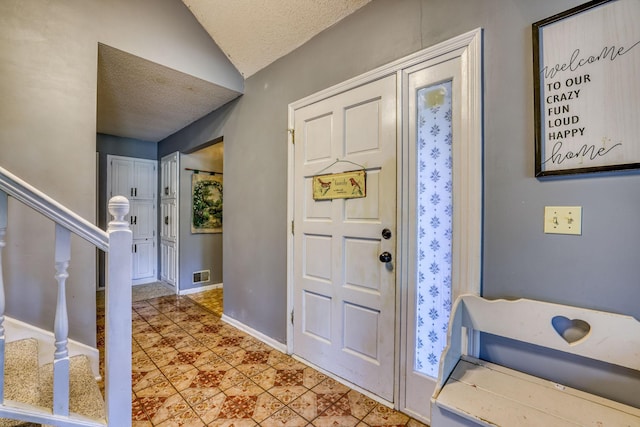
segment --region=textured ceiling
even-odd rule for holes
[[[239,93],[192,76],[157,64],[108,46],[100,44],[98,49],[97,132],[124,137],[156,142],[163,139],[240,95]]]
[[[156,142],[165,138],[242,94],[146,60],[111,47],[100,44],[98,52],[97,132],[118,136]],[[363,6],[371,0],[182,0],[199,22],[242,75],[246,78],[299,47],[317,34]]]
[[[371,0],[182,0],[196,18],[243,76],[247,78],[266,66],[300,46],[317,34],[366,4]]]

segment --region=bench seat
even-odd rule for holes
[[[636,408],[574,389],[511,369],[467,356],[462,356],[443,388],[436,403],[439,409],[457,414],[471,421],[470,425],[534,427],[545,426],[569,427],[582,426],[604,427],[613,426],[640,426],[640,409]]]

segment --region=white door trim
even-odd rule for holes
[[[462,86],[467,103],[464,108],[469,121],[463,126],[463,137],[467,144],[468,154],[465,158],[468,164],[459,166],[467,169],[464,191],[460,196],[461,203],[470,214],[453,220],[465,231],[456,242],[457,250],[466,261],[456,272],[465,292],[480,293],[482,198],[482,125],[481,38],[482,30],[478,28],[454,38],[395,61],[289,104],[288,109],[288,135],[287,242],[287,351],[292,354],[294,333],[292,320],[294,303],[294,237],[292,231],[295,204],[294,195],[295,186],[294,177],[294,141],[295,111],[300,108],[368,83],[391,74],[398,74],[398,162],[398,196],[402,195],[408,178],[405,142],[407,137],[406,119],[402,106],[407,70],[421,63],[436,62],[458,56],[462,58],[464,79]],[[401,232],[397,240],[396,298],[398,315],[402,314],[401,306],[406,305],[407,249],[407,228],[408,202],[403,195],[397,206],[398,228]],[[397,321],[396,340],[396,360],[403,360],[399,343],[406,326]],[[397,380],[394,393],[395,407],[400,407],[400,381]],[[397,378],[404,372],[404,366],[397,365]]]

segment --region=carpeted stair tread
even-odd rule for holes
[[[33,405],[37,405],[39,400],[38,389],[38,344],[36,339],[24,339],[22,340],[6,343],[5,354],[5,399],[17,401]],[[22,421],[0,418],[0,427],[7,427],[23,425],[28,425]]]
[[[5,362],[5,399],[45,408],[52,408],[53,396],[53,364],[49,363],[41,367],[38,366],[38,342],[33,338],[6,343]],[[70,397],[69,408],[70,412],[93,418],[105,418],[105,407],[103,398],[95,378],[88,358],[83,355],[70,357],[70,378],[69,391]],[[24,427],[40,425],[0,417],[0,427],[12,427],[17,426]]]
[[[83,355],[79,355],[70,358],[70,388],[69,392],[70,396],[69,408],[70,412],[93,418],[105,418],[105,407],[103,398],[91,368],[89,359]],[[53,403],[53,363],[44,365],[40,369],[40,385],[39,389],[40,397],[40,401],[39,406],[51,408]]]

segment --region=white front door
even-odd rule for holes
[[[447,322],[451,304],[459,294],[480,292],[482,173],[481,30],[476,29],[289,105],[289,122],[295,144],[289,148],[289,209],[293,232],[288,245],[289,275],[289,307],[294,308],[288,332],[290,352],[386,400],[405,413],[428,423],[430,418],[429,402],[437,377],[441,349],[446,343]],[[363,168],[367,171],[366,198],[314,201],[311,182],[313,176]],[[378,256],[387,251],[393,260],[382,264]]]
[[[396,75],[394,74],[295,110],[294,219],[294,338],[293,353],[317,366],[331,372],[391,402],[394,398],[396,294],[395,284],[396,222],[396,100]],[[313,175],[359,170],[366,170],[366,198],[314,201],[312,191]],[[386,252],[391,256],[391,262],[382,262],[379,257]]]

